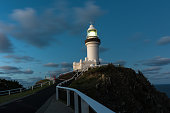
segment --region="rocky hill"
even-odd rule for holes
[[[115,67],[114,65],[110,64],[109,65],[90,69],[86,72],[75,81],[72,82],[69,87],[75,88],[103,104],[117,113],[170,113],[170,100],[166,95],[165,93],[162,93],[156,90],[156,89],[144,76],[140,71],[137,73],[133,70],[129,68],[119,67]]]

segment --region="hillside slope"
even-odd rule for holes
[[[114,65],[110,64],[109,65],[95,68],[90,70],[86,72],[75,81],[73,81],[71,85],[68,87],[71,87],[77,89],[103,104],[114,111],[118,113],[170,113],[170,100],[166,95],[165,93],[162,93],[156,90],[153,85],[151,85],[149,81],[145,78],[141,72],[136,73],[135,71],[129,68],[119,67],[115,67]]]

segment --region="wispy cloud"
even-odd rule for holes
[[[7,70],[19,70],[19,68],[14,66],[0,66],[0,69]]]
[[[157,71],[161,70],[161,67],[155,66],[147,68],[146,68],[141,71],[144,72],[148,72]]]
[[[52,63],[48,63],[43,65],[46,67],[58,67],[59,65],[60,64]]]
[[[23,62],[33,62],[33,61],[37,62],[39,60],[36,60],[32,57],[28,56],[24,56],[14,55],[7,55],[5,56],[4,57],[4,58],[11,59],[18,63]]]
[[[165,37],[161,37],[157,42],[158,45],[163,45],[170,44],[170,36],[163,36]]]
[[[13,46],[11,42],[4,34],[0,33],[0,53],[12,53],[13,51]]]
[[[66,62],[63,62],[62,61],[61,66],[63,69],[66,68],[72,68],[73,64],[71,63]]]
[[[13,66],[0,66],[0,70],[1,68],[2,72],[0,72],[0,74],[33,74],[34,72],[34,71],[29,69],[25,70],[20,70],[20,68]]]
[[[162,66],[170,64],[170,58],[156,57],[154,57],[154,58],[146,60],[143,60],[139,62],[143,64],[141,65],[152,66]]]

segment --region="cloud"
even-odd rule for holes
[[[58,67],[59,65],[60,64],[52,63],[48,63],[43,65],[46,67]]]
[[[9,23],[0,23],[0,31],[2,31],[13,36],[15,38],[30,44],[36,47],[41,48],[48,46],[53,42],[57,40],[57,35],[66,32],[73,34],[78,34],[82,32],[79,32],[83,30],[90,20],[95,20],[102,15],[104,11],[98,6],[93,2],[88,2],[87,1],[83,7],[71,7],[67,5],[60,4],[63,6],[57,5],[57,7],[47,8],[48,9],[41,11],[43,12],[38,14],[36,10],[32,8],[18,9],[13,10],[13,13],[9,15],[14,22],[13,24]],[[64,2],[66,3],[68,4],[68,2]],[[9,50],[11,49],[6,49]]]
[[[170,44],[170,36],[163,36],[165,37],[161,37],[157,42],[158,45],[163,45]]]
[[[28,69],[24,71],[22,71],[22,73],[27,74],[33,74],[35,72],[32,70]]]
[[[34,72],[34,71],[29,69],[25,70],[21,71],[23,70],[20,70],[20,68],[12,66],[0,66],[0,69],[5,72],[0,72],[0,74],[33,74]]]
[[[19,70],[19,68],[12,66],[0,66],[0,69],[7,70]]]
[[[0,53],[12,53],[13,51],[13,46],[10,41],[4,34],[0,33]]]
[[[74,15],[75,18],[73,19],[75,19],[73,27],[73,29],[71,29],[72,33],[78,33],[82,32],[82,28],[83,30],[87,24],[88,23],[91,21],[94,21],[99,17],[101,16],[106,12],[102,10],[99,6],[95,5],[95,3],[91,1],[89,1],[85,3],[84,7],[78,7],[72,8],[75,10],[73,10],[75,14]]]
[[[170,64],[170,58],[156,57],[153,58],[148,60],[139,61],[143,64],[141,65],[152,66],[162,66]]]
[[[125,65],[126,63],[127,62],[123,60],[119,60],[115,62],[112,64],[119,65],[117,64],[121,65]]]
[[[60,64],[63,69],[66,68],[72,68],[73,64],[71,63],[63,62]]]
[[[161,74],[166,75],[170,75],[170,72],[164,72]]]
[[[155,66],[154,67],[150,67],[142,70],[142,72],[148,72],[157,71],[161,70],[161,67]]]
[[[5,58],[12,59],[16,62],[18,63],[23,62],[27,62],[38,61],[36,60],[32,57],[28,56],[24,56],[12,55],[7,55],[3,57]]]

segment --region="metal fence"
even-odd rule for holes
[[[9,90],[1,91],[0,92],[0,96],[7,95],[9,95],[23,92],[29,90],[33,90],[39,87],[43,87],[43,86],[48,84],[49,86],[51,83],[52,82],[53,85],[55,82],[54,80],[52,81],[49,81],[37,84],[28,88],[18,88]]]
[[[79,91],[75,89],[66,87],[56,86],[56,100],[60,100],[59,99],[61,95],[59,95],[59,89],[62,89],[66,91],[66,95],[67,95],[66,97],[67,101],[66,99],[67,106],[70,106],[70,99],[71,101],[70,95],[70,91],[73,91],[74,93],[74,109],[75,113],[79,113],[79,110],[82,113],[89,113],[89,108],[91,108],[95,111],[93,112],[100,113],[116,113],[114,112],[108,108],[96,101],[86,95]],[[78,96],[79,98],[80,96],[80,102],[79,100]],[[81,105],[80,107],[78,106]]]

